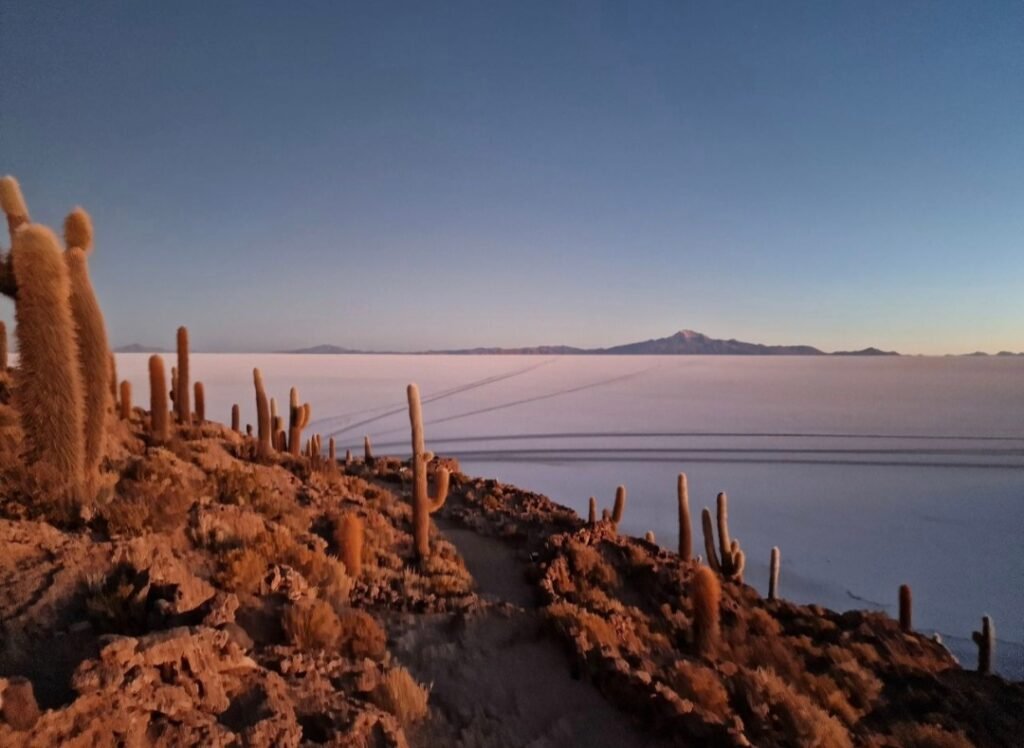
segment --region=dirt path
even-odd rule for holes
[[[441,521],[438,526],[459,551],[478,584],[479,595],[498,604],[490,611],[467,620],[427,619],[397,641],[397,655],[422,682],[433,683],[431,697],[435,718],[409,735],[412,746],[460,745],[473,747],[508,746],[550,747],[568,745],[609,746],[650,746],[658,744],[633,726],[626,716],[607,703],[589,683],[572,679],[565,652],[544,632],[532,589],[524,577],[515,551],[504,543]]]

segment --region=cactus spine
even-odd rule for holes
[[[231,414],[231,427],[234,432],[240,432],[240,408],[238,404],[233,404]]]
[[[681,472],[678,476],[677,485],[678,518],[679,530],[679,555],[684,562],[690,561],[692,556],[692,532],[688,496],[688,487],[686,474]]]
[[[28,225],[16,230],[11,255],[14,276],[17,280],[16,329],[19,346],[19,362],[14,391],[30,459],[49,463],[59,471],[69,486],[80,487],[85,463],[85,444],[82,421],[84,412],[81,374],[70,301],[71,290],[68,269],[53,231],[38,225]]]
[[[709,568],[699,566],[694,575],[692,584],[694,615],[694,643],[698,653],[706,657],[713,655],[719,639],[719,610],[721,590],[717,575]]]
[[[899,624],[902,631],[908,633],[912,631],[912,593],[909,585],[904,584],[899,587]]]
[[[177,377],[175,403],[178,423],[182,425],[189,425],[191,421],[191,410],[189,386],[189,344],[188,331],[186,327],[180,326],[177,332]]]
[[[741,549],[738,540],[730,539],[728,528],[728,516],[727,495],[723,492],[718,494],[717,501],[718,538],[720,549],[720,557],[715,553],[713,528],[709,509],[705,508],[702,513],[702,525],[704,537],[705,548],[708,558],[708,564],[713,570],[718,571],[727,579],[742,582],[742,577],[745,564],[745,555]]]
[[[780,568],[780,549],[774,546],[771,550],[770,561],[770,571],[768,597],[769,601],[778,599],[778,588]]]
[[[972,639],[977,644],[979,652],[978,661],[978,672],[989,675],[992,671],[992,664],[995,642],[995,635],[994,626],[992,620],[989,616],[984,616],[982,620],[982,627],[980,632],[976,631],[972,633]]]
[[[169,437],[168,390],[166,383],[165,366],[162,357],[158,355],[152,355],[149,360],[151,433],[155,442],[160,443],[166,442]]]
[[[132,408],[132,396],[131,383],[127,380],[123,380],[120,385],[120,418],[123,420],[130,420]]]
[[[430,552],[429,539],[429,515],[442,507],[446,501],[449,485],[449,471],[442,466],[435,471],[436,496],[431,498],[428,493],[427,462],[425,455],[424,436],[420,395],[417,384],[409,384],[407,390],[412,437],[413,498],[413,512],[414,542],[417,558],[422,561],[429,557]]]
[[[205,420],[205,395],[204,386],[201,381],[197,381],[194,385],[195,415],[197,423],[202,424]]]
[[[254,368],[253,373],[256,396],[257,422],[258,444],[257,453],[260,458],[269,458],[273,453],[270,412],[261,372],[258,368]]]

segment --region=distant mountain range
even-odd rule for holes
[[[892,356],[900,354],[873,348],[867,348],[857,351],[843,351],[829,354],[815,347],[804,345],[767,345],[734,340],[715,339],[691,330],[682,330],[671,336],[604,348],[584,348],[562,345],[511,348],[483,347],[464,349],[431,350],[423,353],[449,355],[771,355],[806,356],[829,355],[860,356]],[[362,352],[328,345],[320,345],[287,352],[296,354],[317,353],[358,353]]]
[[[850,351],[826,352],[809,345],[768,345],[741,341],[734,339],[716,339],[692,330],[682,330],[670,336],[604,348],[583,348],[564,345],[551,345],[513,348],[491,347],[434,350],[411,352],[358,350],[328,344],[277,352],[291,354],[321,354],[333,355],[356,354],[375,354],[492,355],[669,355],[802,356],[898,356],[902,354],[873,347]],[[114,349],[118,353],[167,353],[167,350],[133,343]],[[1018,353],[1007,351],[991,354],[980,352],[964,354],[947,354],[971,357],[991,356],[1006,357],[1024,357],[1024,352]]]

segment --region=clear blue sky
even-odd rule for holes
[[[830,349],[875,346],[922,353],[1024,348],[1024,2],[663,2],[614,3],[64,2],[5,2],[0,10],[0,171],[19,176],[35,220],[57,225],[76,202],[91,210],[98,232],[92,270],[114,343],[142,342],[172,347],[175,326],[188,324],[196,349],[264,350],[320,343],[386,349],[555,343],[606,345],[666,335],[680,328],[768,343],[807,343]]]

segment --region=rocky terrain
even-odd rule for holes
[[[584,518],[538,494],[461,473],[457,462],[427,453],[419,389],[408,386],[412,457],[343,454],[306,429],[312,409],[293,388],[281,414],[254,370],[257,424],[243,426],[237,405],[229,426],[207,419],[202,382],[191,380],[187,330],[179,328],[176,362],[168,382],[162,356],[150,357],[149,409],[134,406],[130,386],[118,380],[87,269],[92,229],[84,210],[68,216],[63,253],[53,232],[31,223],[15,182],[0,184],[14,249],[0,264],[0,289],[16,301],[19,366],[7,366],[6,331],[0,328],[0,746],[434,746],[672,745],[691,746],[926,746],[1015,745],[1024,726],[1024,686],[988,673],[992,631],[979,631],[979,672],[961,668],[941,644],[913,631],[911,591],[905,590],[900,622],[876,613],[844,613],[762,597],[743,582],[744,551],[728,534],[726,497],[719,497],[717,518],[703,515],[704,558],[694,554],[685,476],[679,476],[679,553],[617,532],[628,501],[623,487],[612,509]]]

